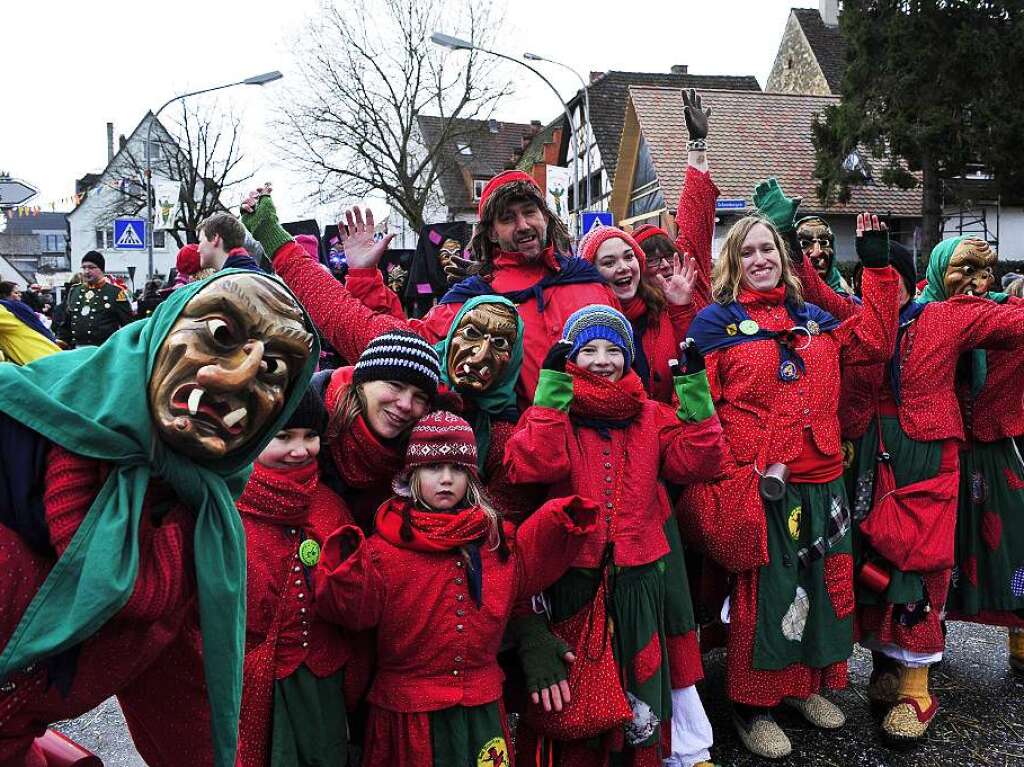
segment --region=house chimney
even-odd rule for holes
[[[589,83],[593,84],[603,78],[605,74],[604,72],[594,71],[589,72]]]
[[[112,162],[114,155],[114,126],[112,122],[106,122],[107,140],[107,150],[108,160],[107,159],[108,166]]]
[[[672,65],[670,70],[671,74],[680,75],[684,75],[688,73],[688,65],[684,64],[678,64],[676,65]]]
[[[823,21],[826,26],[834,27],[838,25],[839,21],[839,4],[838,0],[819,0],[819,13]]]
[[[118,140],[118,144],[119,150],[124,148],[127,142],[126,137],[121,133]]]
[[[488,119],[488,128],[489,132],[496,135],[499,131],[498,121],[495,119]]]

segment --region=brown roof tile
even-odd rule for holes
[[[811,8],[793,8],[792,11],[798,20],[827,81],[830,91],[834,94],[839,94],[842,79],[845,68],[845,55],[846,45],[838,27],[833,27],[825,25],[818,10]]]
[[[801,196],[804,201],[801,210],[806,213],[851,214],[865,210],[896,216],[917,217],[921,209],[921,189],[890,188],[877,181],[853,188],[851,201],[847,205],[836,204],[824,210],[816,198],[814,177],[815,153],[811,138],[811,122],[825,106],[838,102],[838,97],[718,90],[699,90],[706,104],[714,109],[708,141],[713,178],[721,191],[721,199],[742,199],[752,208],[753,189],[759,181],[775,176],[787,194]],[[687,136],[680,89],[632,87],[629,91],[643,135],[648,143],[666,203],[673,209],[678,201],[685,173]],[[871,160],[876,169],[881,161]]]

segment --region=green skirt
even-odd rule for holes
[[[270,759],[270,767],[344,767],[347,762],[347,724],[343,690],[343,669],[326,678],[318,678],[304,665],[300,665],[292,675],[275,682],[272,717]]]
[[[967,617],[984,612],[1012,612],[1024,618],[1024,468],[1012,439],[1005,439],[994,443],[974,443],[960,454],[960,493],[956,534],[956,561],[948,603],[949,612]]]
[[[873,550],[859,530],[859,524],[870,513],[873,501],[877,454],[879,445],[876,421],[872,420],[862,438],[852,443],[853,461],[847,472],[847,485],[853,504],[854,535],[853,540],[855,571],[868,562],[878,563],[889,572],[891,579],[885,592],[880,593],[857,584],[856,595],[858,605],[914,604],[924,598],[923,577],[918,573],[897,570]],[[942,441],[922,442],[911,439],[903,430],[896,416],[882,416],[881,421],[886,450],[890,455],[896,487],[901,487],[933,477],[938,473],[941,460]]]
[[[789,483],[782,500],[764,503],[767,523],[769,563],[759,569],[757,616],[752,667],[762,670],[780,670],[796,663],[819,669],[850,658],[853,641],[852,584],[833,584],[845,589],[851,603],[851,614],[839,619],[826,580],[825,561],[837,555],[852,555],[850,510],[842,477],[827,483]]]
[[[612,647],[626,693],[634,712],[634,720],[627,728],[627,744],[635,748],[645,747],[657,743],[661,735],[661,723],[671,718],[671,692],[666,643],[666,575],[668,565],[664,557],[656,562],[638,567],[609,567],[607,598],[607,610],[612,622]],[[571,617],[594,599],[600,578],[598,570],[573,568],[548,590],[553,622],[560,622]]]

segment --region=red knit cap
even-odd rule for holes
[[[477,476],[477,452],[475,438],[472,428],[464,419],[448,411],[435,411],[423,417],[412,429],[407,449],[405,466],[402,475],[406,480],[413,469],[419,466],[443,463],[457,464],[470,472],[473,476]]]
[[[528,174],[522,171],[516,170],[508,170],[498,174],[491,179],[485,186],[480,196],[478,207],[478,215],[482,220],[487,202],[491,195],[498,189],[507,184],[519,182],[527,183],[535,187],[540,194],[540,189],[535,180]]]
[[[646,257],[641,247],[631,235],[616,227],[601,226],[592,229],[580,239],[577,248],[578,255],[591,263],[595,262],[597,252],[601,245],[608,240],[617,238],[623,240],[631,247],[639,263],[641,274],[646,268]]]
[[[182,247],[179,251],[176,258],[176,268],[179,274],[187,276],[191,276],[200,270],[200,257],[197,243],[189,243]]]
[[[650,224],[642,224],[632,230],[632,235],[635,241],[639,244],[652,236],[659,235],[663,236],[671,242],[672,238],[669,235],[667,231],[660,227]]]

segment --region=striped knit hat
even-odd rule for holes
[[[596,304],[583,307],[572,314],[566,322],[563,333],[563,338],[572,343],[569,359],[574,360],[583,346],[595,339],[606,340],[622,349],[625,357],[625,369],[629,369],[635,356],[632,327],[629,321],[623,314],[609,306]]]
[[[413,470],[420,466],[445,463],[455,464],[463,468],[474,477],[478,477],[476,441],[472,428],[467,421],[451,412],[442,410],[430,413],[422,418],[411,430],[404,468],[395,478],[393,486],[398,495],[407,495],[408,482]]]
[[[356,385],[371,381],[399,381],[413,385],[421,389],[433,400],[436,395],[440,371],[438,356],[433,347],[414,332],[402,330],[394,330],[376,337],[359,357],[353,373],[352,384]]]

